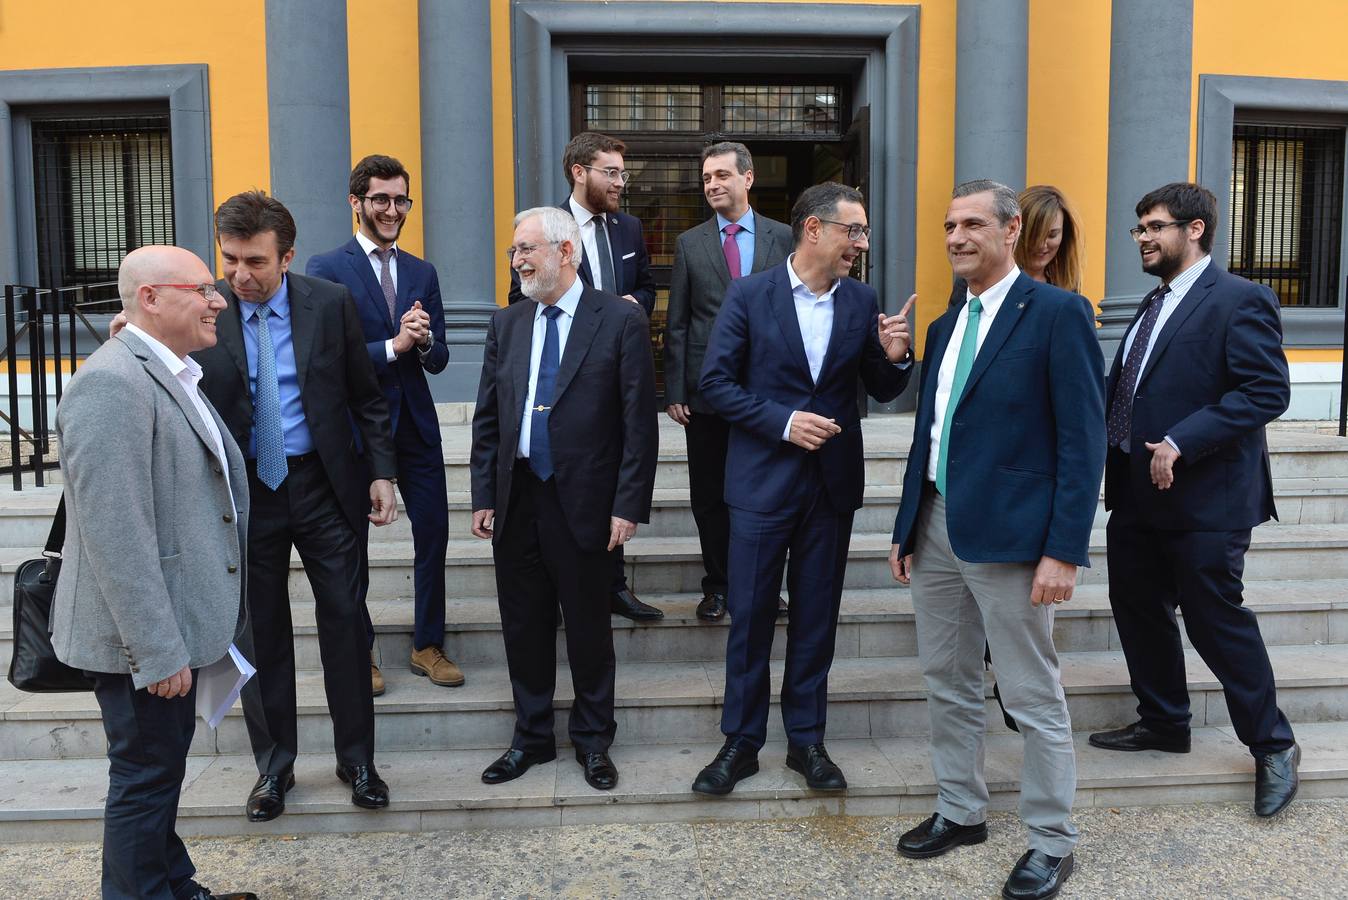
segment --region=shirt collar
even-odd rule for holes
[[[575,314],[584,286],[578,275],[570,288],[558,299],[554,305],[561,309],[566,316],[573,318]],[[546,305],[535,300],[536,305],[535,314],[535,320],[541,318]]]
[[[975,296],[979,297],[983,315],[989,319],[995,316],[1002,302],[1006,297],[1011,287],[1021,274],[1019,267],[1013,264],[1009,273],[996,283],[977,296],[970,290],[966,290],[966,301]]]
[[[179,357],[159,340],[134,323],[128,322],[124,329],[134,334],[158,357],[175,377],[185,370],[194,375],[199,375],[201,369],[189,358]]]
[[[1169,294],[1165,299],[1177,302],[1182,299],[1205,270],[1212,259],[1209,254],[1204,256],[1173,278],[1169,284]]]
[[[360,231],[356,231],[355,237],[367,257],[379,249],[378,245]],[[390,247],[394,251],[392,256],[397,257],[398,248],[396,242]]]
[[[568,198],[568,203],[573,216],[579,225],[585,225],[595,218],[603,218],[604,214],[603,212],[592,213],[578,202],[573,195]]]
[[[749,208],[739,220],[733,223],[718,212],[716,215],[718,231],[724,231],[727,225],[732,224],[739,224],[743,230],[752,234],[754,233],[754,214],[752,208]]]
[[[841,279],[835,279],[827,290],[821,295],[815,296],[799,277],[794,269],[793,264],[795,254],[794,252],[788,256],[786,263],[793,295],[799,296],[803,292],[816,302],[831,299],[840,284]]]
[[[281,283],[276,293],[265,301],[269,306],[271,313],[283,319],[288,318],[289,313],[288,294],[288,276],[283,275]],[[255,319],[257,309],[262,302],[251,302],[239,299],[243,320]]]

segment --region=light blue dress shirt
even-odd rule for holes
[[[267,302],[272,314],[268,317],[268,328],[275,354],[285,451],[288,457],[312,452],[314,448],[313,440],[306,422],[300,394],[293,338],[287,279],[284,275],[276,293]],[[248,366],[248,381],[250,393],[255,402],[257,394],[258,338],[257,310],[260,304],[240,300],[239,304]],[[256,458],[256,438],[250,428],[248,456]]]
[[[755,247],[755,218],[752,208],[749,208],[743,216],[735,223],[741,226],[742,230],[735,235],[736,244],[739,250],[741,263],[741,276],[750,274],[753,270],[753,263]],[[724,229],[731,221],[717,212],[716,216],[718,228],[723,244],[725,235]]]
[[[542,313],[545,308],[545,304],[534,301],[534,311],[527,396],[521,414],[520,438],[518,443],[516,457],[526,459],[529,455],[532,415],[543,346],[546,335],[546,320]],[[583,288],[581,279],[577,276],[571,287],[554,304],[564,313],[557,317],[559,362],[564,359],[567,340]]]

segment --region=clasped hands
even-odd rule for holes
[[[393,339],[393,351],[401,355],[415,347],[427,347],[431,342],[429,313],[424,310],[418,299],[403,315],[400,320],[398,333]]]

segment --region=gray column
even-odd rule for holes
[[[309,256],[332,249],[350,239],[354,224],[346,199],[351,165],[349,87],[346,3],[329,0],[265,0],[265,15],[271,194],[284,203],[296,219],[298,235],[292,269],[301,273]],[[249,188],[248,184],[222,186],[230,193]]]
[[[1020,190],[1024,185],[1026,166],[1026,138],[1028,69],[1028,0],[959,0],[957,14],[957,49],[955,183],[986,177]]]
[[[445,3],[438,0],[419,0],[419,27],[423,220],[426,257],[439,271],[450,349],[450,363],[445,373],[431,384],[438,400],[474,400],[487,322],[495,309],[495,274],[508,266],[495,242],[495,214],[493,184],[495,166],[512,166],[510,159],[494,160],[492,140],[492,78],[490,12],[489,3]]]
[[[1192,51],[1192,0],[1114,0],[1112,10],[1109,111],[1105,289],[1099,318],[1103,326],[1099,334],[1107,360],[1112,358],[1142,297],[1155,285],[1155,279],[1142,273],[1139,255],[1128,229],[1136,224],[1135,204],[1148,191],[1169,182],[1188,180]]]

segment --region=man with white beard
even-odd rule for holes
[[[483,772],[482,781],[496,785],[522,776],[531,766],[556,759],[553,722],[556,616],[561,607],[575,698],[569,713],[569,733],[587,782],[600,791],[615,787],[619,773],[607,753],[616,732],[614,713],[615,661],[609,609],[599,602],[613,570],[615,553],[649,517],[657,461],[658,433],[653,363],[646,316],[638,305],[582,283],[577,272],[582,240],[575,219],[562,209],[543,207],[520,212],[508,256],[529,302],[519,302],[496,311],[489,325],[474,420],[471,471],[474,536],[492,540],[499,603],[516,716],[512,746]]]

